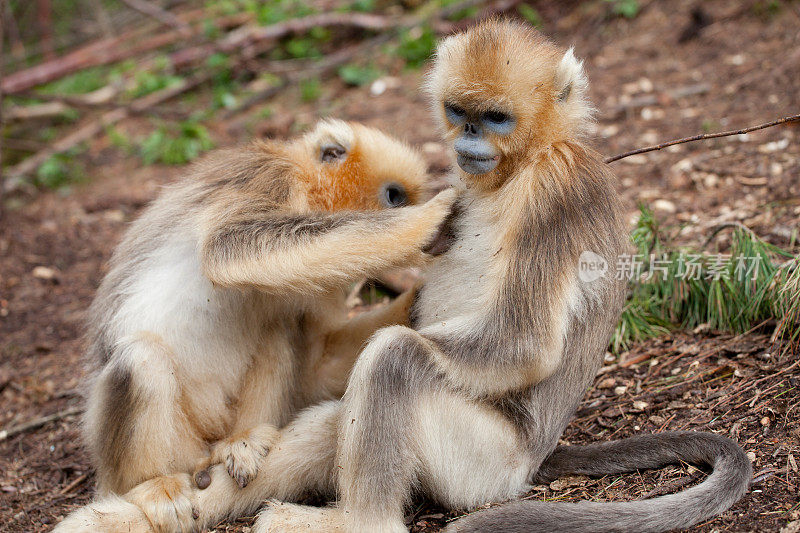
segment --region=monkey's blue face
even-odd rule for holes
[[[483,111],[474,111],[452,103],[446,103],[444,107],[447,120],[461,130],[454,144],[458,164],[461,169],[470,174],[484,174],[493,170],[500,161],[500,152],[491,140],[491,135],[504,136],[509,135],[514,131],[516,122],[513,116],[509,113],[497,110]]]

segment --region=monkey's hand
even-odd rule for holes
[[[218,442],[214,447],[211,454],[210,464],[223,463],[228,473],[236,482],[239,487],[244,488],[257,475],[259,462],[269,451],[277,439],[279,432],[277,428],[270,424],[260,424],[248,430]],[[198,476],[202,476],[202,470],[195,478],[196,482],[200,488],[204,488]]]

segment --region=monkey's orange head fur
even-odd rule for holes
[[[423,200],[427,178],[426,165],[421,155],[406,144],[379,131],[360,124],[344,122],[339,120],[324,120],[300,139],[297,148],[304,152],[302,159],[308,162],[301,171],[302,179],[307,180],[309,201],[312,208],[329,211],[347,209],[361,210],[394,207],[419,203]]]
[[[481,174],[481,168],[490,168],[490,173],[495,174],[508,167],[504,164],[520,158],[530,158],[532,153],[554,143],[580,135],[590,120],[591,109],[585,98],[587,83],[581,63],[574,56],[571,49],[566,52],[553,44],[531,27],[518,22],[494,19],[479,24],[463,32],[444,39],[438,46],[432,70],[428,76],[427,85],[435,112],[447,138],[459,152],[457,141],[475,123],[473,135],[478,129],[482,139],[494,146],[497,150],[478,150],[473,160],[483,163],[488,158],[498,160],[500,164],[477,166],[474,172],[467,170],[468,174]],[[508,119],[503,127],[496,127],[501,119]]]

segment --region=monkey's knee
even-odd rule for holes
[[[98,475],[98,487],[101,493],[114,492],[120,493],[151,477],[168,473],[174,468],[183,466],[184,461],[175,461],[176,448],[183,449],[192,441],[181,421],[179,402],[180,388],[174,374],[171,350],[155,335],[143,333],[123,338],[117,345],[108,363],[96,380],[88,402],[86,417],[87,440],[96,460]]]
[[[388,356],[404,357],[415,347],[421,347],[422,338],[417,332],[407,327],[396,325],[380,329],[372,336],[360,355],[354,367],[353,373],[364,373],[383,363],[384,359]]]

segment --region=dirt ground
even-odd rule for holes
[[[800,2],[777,2],[779,9],[769,10],[770,2],[686,1],[646,1],[635,20],[607,18],[595,3],[537,2],[547,33],[585,59],[598,118],[594,143],[600,152],[608,155],[672,138],[751,125],[798,112],[800,102]],[[768,329],[736,337],[700,329],[646,342],[624,355],[621,363],[607,366],[597,379],[563,438],[566,443],[586,443],[645,432],[686,429],[713,431],[737,439],[755,463],[752,490],[729,511],[692,531],[777,531],[794,521],[792,532],[800,530],[799,476],[800,446],[800,369],[796,355],[781,355],[770,343]],[[83,316],[106,269],[106,261],[127,225],[160,188],[184,172],[180,167],[142,166],[100,139],[90,146],[90,178],[86,184],[17,200],[3,211],[0,229],[0,427],[5,430],[41,417],[79,407],[85,386],[81,369]],[[644,201],[687,242],[702,243],[710,228],[722,222],[742,221],[766,240],[787,248],[800,222],[800,128],[785,125],[747,135],[679,146],[613,163],[631,216]],[[95,478],[79,438],[78,417],[71,414],[0,441],[0,531],[44,531],[91,497]],[[420,90],[421,73],[397,70],[385,94],[372,97],[368,87],[353,89],[334,82],[325,85],[321,99],[313,104],[301,104],[296,89],[289,89],[268,104],[276,111],[269,119],[257,120],[257,110],[211,125],[218,146],[240,143],[251,135],[289,136],[327,115],[365,122],[403,137],[422,149],[434,173],[445,173],[448,163]],[[620,501],[667,493],[695,483],[706,474],[686,465],[601,479],[569,478],[533,488],[530,499]],[[413,531],[435,531],[454,515],[420,500],[407,516]],[[217,526],[217,531],[247,531],[251,518]],[[700,5],[709,18],[701,29],[692,24],[691,10]],[[130,119],[121,128],[136,132],[138,119]]]

